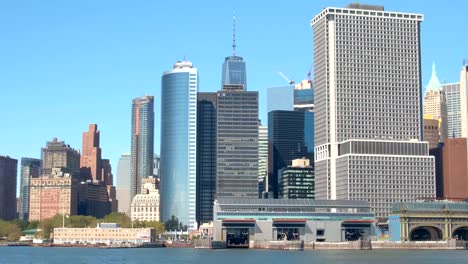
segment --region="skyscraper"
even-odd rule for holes
[[[296,84],[294,90],[294,110],[297,111],[313,112],[314,110],[314,90],[312,84],[312,80],[308,79],[309,80],[304,80],[300,83]]]
[[[29,220],[29,202],[30,194],[29,196],[30,188],[30,178],[36,178],[40,176],[40,168],[41,160],[32,158],[22,158],[21,161],[20,194],[20,203],[19,218],[22,220]]]
[[[445,92],[446,97],[447,111],[447,118],[448,134],[447,132],[449,138],[457,138],[461,137],[461,123],[460,100],[460,83],[452,83],[450,84],[443,84],[441,89]]]
[[[50,174],[53,168],[65,168],[70,171],[74,173],[79,171],[80,167],[80,154],[77,150],[70,147],[71,146],[66,144],[62,141],[58,141],[55,137],[52,141],[47,142],[46,147],[41,149],[41,161],[42,159],[41,168],[41,174],[45,175]]]
[[[294,86],[290,85],[288,86],[272,87],[267,89],[267,113],[275,110],[283,110],[290,111],[294,110],[294,97],[295,93]]]
[[[258,132],[258,175],[259,193],[259,197],[262,197],[262,193],[264,193],[267,188],[265,188],[268,181],[268,126],[262,126],[259,121]]]
[[[165,72],[162,77],[161,112],[161,144],[160,175],[161,197],[161,217],[163,222],[171,219],[172,215],[176,216],[183,225],[187,225],[188,230],[196,229],[196,159],[197,147],[196,143],[197,137],[197,103],[198,73],[190,61],[180,61],[174,64],[173,69]]]
[[[443,142],[447,137],[448,128],[447,121],[447,106],[445,93],[438,79],[436,72],[435,63],[433,63],[432,69],[432,73],[431,78],[428,85],[427,84],[424,100],[424,112],[425,118],[438,120],[439,124],[440,142]]]
[[[16,209],[17,205],[16,196],[17,170],[17,160],[11,158],[7,156],[0,156],[0,219],[5,220],[13,220],[16,215]]]
[[[428,155],[428,143],[422,142],[422,113],[420,24],[423,20],[423,15],[419,14],[384,11],[383,6],[372,6],[352,4],[344,8],[327,7],[311,20],[314,35],[315,144],[315,181],[316,199],[332,199],[367,200],[377,217],[387,217],[393,202],[404,202],[423,197],[435,197],[434,157]]]
[[[142,179],[152,175],[153,171],[154,138],[154,96],[144,96],[133,99],[132,106],[131,156],[131,161],[130,172],[131,178],[130,201],[136,194],[140,193]]]
[[[216,120],[217,93],[199,92],[197,98],[197,172],[196,179],[197,185],[196,192],[197,196],[196,203],[196,218],[199,225],[213,220],[213,205],[215,196],[216,186]]]
[[[117,183],[116,192],[118,203],[118,212],[126,213],[130,217],[130,210],[132,198],[130,193],[132,188],[131,185],[131,176],[130,172],[131,160],[131,155],[127,154],[123,154],[120,158],[118,163],[117,172]]]
[[[313,137],[313,132],[314,112],[290,111],[273,111],[268,113],[268,134],[270,162],[268,171],[269,175],[268,186],[269,192],[273,194],[275,198],[278,198],[279,171],[291,164],[292,160],[302,158],[313,159],[313,152],[314,148]]]
[[[468,138],[468,60],[465,60],[460,73],[460,102],[461,124],[461,137],[466,138]]]
[[[225,57],[225,62],[223,63],[222,72],[222,88],[226,85],[241,85],[243,88],[243,90],[247,90],[246,66],[245,62],[244,62],[242,57],[236,55],[235,21],[235,17],[233,17],[233,33],[232,56]]]
[[[258,198],[258,91],[244,91],[242,85],[237,86],[238,90],[232,85],[226,85],[223,90],[217,92],[217,177],[216,182],[217,186],[216,197],[243,197]]]
[[[101,159],[100,136],[100,132],[98,129],[96,124],[90,124],[88,132],[83,132],[82,141],[82,147],[81,158],[80,163],[82,176],[93,180],[94,181],[103,181],[101,167]]]

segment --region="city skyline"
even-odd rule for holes
[[[201,74],[200,91],[216,91],[219,87],[222,63],[225,55],[231,53],[232,39],[232,12],[236,10],[237,51],[248,63],[249,91],[260,91],[260,119],[266,123],[266,91],[268,87],[287,85],[278,74],[279,70],[298,81],[307,78],[306,74],[313,62],[312,31],[308,22],[326,6],[344,6],[351,1],[333,1],[313,2],[305,4],[300,2],[271,7],[271,12],[257,12],[260,7],[242,1],[233,5],[211,2],[208,10],[198,7],[196,14],[188,14],[187,20],[191,20],[201,30],[196,31],[197,37],[183,27],[185,20],[172,24],[176,29],[174,34],[164,28],[152,26],[165,23],[166,13],[153,20],[153,11],[165,10],[156,6],[139,6],[130,8],[118,3],[100,17],[96,15],[108,5],[96,6],[61,4],[54,6],[32,4],[19,10],[16,3],[7,3],[2,12],[0,29],[10,33],[8,39],[0,45],[0,54],[4,59],[0,65],[0,70],[6,74],[0,81],[5,95],[0,100],[0,110],[5,112],[15,107],[14,102],[24,99],[25,109],[5,118],[4,125],[13,129],[1,131],[3,136],[0,140],[1,154],[19,160],[23,157],[40,158],[40,148],[51,138],[57,137],[76,148],[81,147],[81,129],[90,123],[96,123],[106,134],[101,145],[104,150],[103,156],[109,157],[114,167],[114,175],[119,155],[130,151],[128,112],[131,99],[146,94],[155,95],[155,108],[160,109],[160,75],[168,65],[185,56],[196,64]],[[438,65],[438,75],[442,83],[458,82],[461,63],[464,56],[462,45],[464,36],[455,33],[462,29],[462,11],[441,5],[437,8],[399,1],[372,1],[366,3],[384,5],[388,10],[423,13],[426,19],[422,27],[422,85],[428,84],[432,60]],[[196,40],[189,45],[173,43],[170,50],[156,40],[163,38],[171,38],[181,34]],[[155,139],[155,153],[159,154],[159,127],[160,113],[156,110]],[[56,124],[44,126],[47,115],[57,115]],[[21,20],[20,11],[41,23],[34,24],[32,20]],[[443,52],[448,39],[452,47],[450,55]],[[452,13],[451,19],[441,19],[441,14]],[[48,37],[58,38],[56,44],[44,40]],[[299,43],[289,44],[291,39],[304,39]],[[172,11],[177,5],[168,4],[167,8]],[[28,118],[27,125],[16,121]],[[81,105],[86,101],[89,108],[84,110]],[[216,40],[218,45],[210,45],[210,39]],[[45,99],[51,99],[53,103],[43,104]],[[202,19],[204,12],[211,15]],[[111,26],[106,20],[117,23]],[[24,144],[15,144],[21,139]],[[79,43],[76,38],[85,39]],[[127,27],[122,23],[131,22]],[[91,90],[96,96],[90,97]],[[211,23],[213,19],[220,23]],[[35,128],[31,134],[31,126]]]

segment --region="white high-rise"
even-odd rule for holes
[[[460,75],[460,104],[461,124],[461,137],[467,138],[468,136],[468,61],[465,61],[463,66],[462,67]]]
[[[410,201],[418,198],[435,197],[434,157],[428,155],[429,151],[427,142],[422,142],[422,102],[420,32],[420,25],[423,20],[423,15],[419,14],[384,11],[383,6],[373,6],[352,4],[344,8],[327,7],[311,20],[314,33],[315,143],[316,199],[332,199],[367,200],[377,217],[387,217],[394,202]]]
[[[161,110],[161,138],[160,167],[161,217],[162,221],[167,221],[174,215],[185,226],[190,230],[197,229],[196,220],[196,149],[197,127],[197,106],[198,72],[189,61],[180,61],[174,64],[173,69],[165,72],[162,77]]]
[[[457,138],[461,137],[461,122],[460,99],[460,83],[452,83],[448,84],[443,84],[442,89],[446,95],[447,111],[447,120],[448,134],[447,132],[449,138]]]

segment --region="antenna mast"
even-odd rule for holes
[[[235,56],[236,43],[235,34],[235,15],[233,15],[233,42],[232,46],[233,50],[233,56]]]

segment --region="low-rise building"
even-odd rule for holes
[[[142,180],[142,193],[135,196],[133,199],[131,206],[131,217],[132,221],[138,220],[139,221],[160,221],[160,215],[159,211],[160,201],[160,196],[159,191],[156,187],[156,178],[151,177]]]
[[[121,228],[118,224],[112,223],[99,223],[96,228],[54,228],[53,239],[53,244],[104,244],[108,245],[115,244],[136,244],[151,243],[155,241],[156,233],[154,228]]]
[[[460,240],[468,240],[468,202],[464,201],[434,200],[422,201],[402,203],[395,204],[390,215],[388,220],[390,237],[390,241],[432,241],[447,240],[452,238]]]
[[[257,199],[235,198],[221,198],[215,201],[214,212],[213,240],[226,242],[226,247],[247,247],[256,241],[275,241],[279,240],[313,242],[336,242],[363,239],[375,239],[375,233],[374,214],[370,211],[369,204],[364,201],[334,200],[322,200],[300,199],[293,200],[285,199]]]

